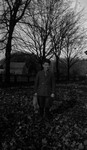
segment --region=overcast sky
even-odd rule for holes
[[[81,7],[85,7],[87,10],[87,0],[78,0],[80,3]]]
[[[84,8],[83,11],[85,23],[84,22],[84,27],[86,27],[87,29],[87,0],[76,0],[79,2],[80,8]],[[87,55],[84,54],[84,58],[86,58],[87,60]]]
[[[85,25],[83,26],[87,28],[87,0],[73,0],[75,3],[74,4],[78,3],[77,4],[78,6],[77,7],[78,11],[82,9],[83,8],[84,8],[83,12],[84,14],[84,16],[85,20],[84,18],[85,22],[83,25]],[[0,54],[0,58],[4,57],[4,54]],[[86,55],[85,57],[87,57]],[[83,23],[83,22],[82,21],[82,23]],[[71,1],[72,1],[72,0],[71,0]]]
[[[83,14],[82,17],[82,22],[83,26],[87,28],[87,0],[71,0],[72,3],[73,1],[72,5],[75,10],[75,11],[79,12],[77,11],[83,10],[82,13]]]
[[[78,9],[82,9],[83,7],[83,11],[85,20],[85,25],[87,25],[87,0],[74,0],[78,2],[77,4],[79,4]]]

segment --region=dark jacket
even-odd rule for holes
[[[35,94],[36,92],[38,96],[50,96],[52,92],[53,94],[55,91],[55,81],[53,73],[49,71],[48,71],[46,76],[44,70],[43,70],[39,72],[38,73],[36,77],[35,84]]]

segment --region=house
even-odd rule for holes
[[[13,74],[17,74],[21,75],[24,74],[28,74],[28,70],[26,66],[26,63],[24,62],[11,62],[10,65],[10,73]]]
[[[31,74],[34,74],[36,70],[37,66],[36,68],[36,62],[35,60],[37,59],[35,55],[33,54],[31,54],[27,53],[27,54],[22,52],[18,52],[16,53],[15,53],[11,55],[10,66],[10,72],[11,78],[10,76],[11,81],[29,81],[29,77],[33,75]],[[3,67],[4,72],[5,70],[5,58],[2,62],[1,60],[1,64]]]

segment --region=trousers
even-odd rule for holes
[[[49,113],[50,105],[50,98],[45,96],[38,96],[38,101],[39,109],[41,117],[43,117],[44,113],[45,113],[46,116],[48,116],[50,112]]]

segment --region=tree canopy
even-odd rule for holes
[[[11,52],[15,50],[24,51],[28,51],[29,53],[33,53],[39,57],[40,59],[40,63],[42,63],[43,59],[47,58],[45,57],[51,58],[55,55],[57,64],[61,54],[63,54],[65,58],[66,56],[71,59],[76,58],[83,50],[86,45],[86,33],[81,26],[80,20],[82,16],[81,17],[81,12],[76,13],[74,9],[70,7],[71,5],[71,1],[61,0],[9,0],[3,0],[2,2],[1,0],[2,7],[0,7],[0,36],[1,34],[0,43],[0,48],[1,50],[5,49],[6,61],[6,79],[9,75],[10,65],[10,56]],[[58,69],[58,65],[56,65],[57,67]]]

